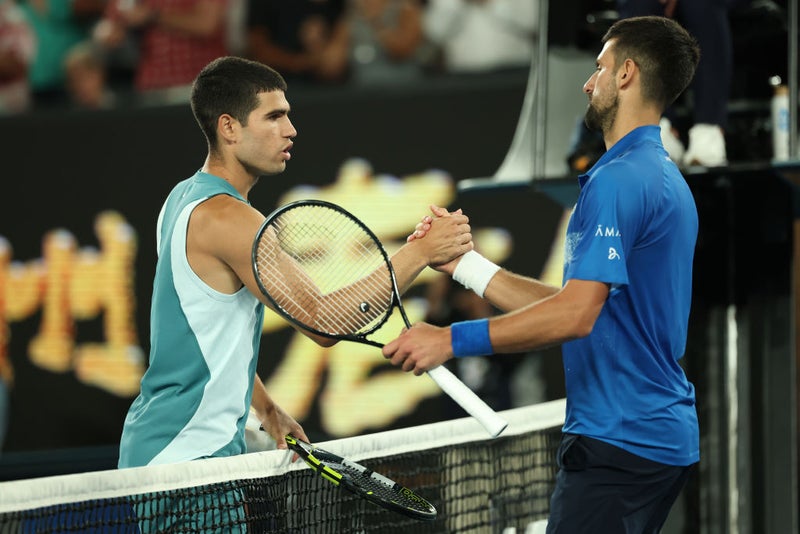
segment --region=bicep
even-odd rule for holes
[[[609,294],[610,289],[609,284],[592,280],[570,279],[565,284],[557,296],[571,312],[575,318],[576,330],[587,335],[592,329]]]
[[[225,223],[215,232],[219,241],[220,260],[227,264],[247,289],[269,308],[277,311],[272,301],[265,295],[256,279],[254,264],[258,259],[259,251],[256,242],[263,238],[267,247],[275,251],[274,255],[264,261],[264,268],[269,270],[269,276],[264,278],[262,282],[267,290],[271,290],[269,283],[277,284],[284,290],[303,292],[315,288],[313,284],[309,282],[291,257],[282,251],[277,243],[269,243],[276,239],[270,227],[264,228],[263,235],[260,231],[263,226],[265,219],[261,213],[247,206],[247,210],[241,211],[234,216],[227,217]],[[300,329],[298,330],[322,346],[334,345],[334,340]],[[306,302],[315,300],[296,294],[289,302]]]

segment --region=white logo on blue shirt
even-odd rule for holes
[[[621,235],[619,231],[613,227],[604,226],[598,223],[597,229],[595,233],[595,237],[620,237]]]
[[[620,260],[621,258],[619,254],[614,247],[610,247],[608,253],[608,259],[611,260]]]
[[[564,264],[569,265],[573,260],[575,255],[575,251],[582,237],[582,233],[578,232],[573,232],[566,235],[564,250]]]

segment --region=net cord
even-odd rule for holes
[[[292,454],[283,450],[272,450],[222,458],[213,458],[168,465],[140,467],[47,477],[7,482],[0,482],[0,513],[96,499],[102,499],[160,491],[166,491],[239,479],[244,480],[278,475],[291,471],[307,468],[302,461],[291,463]],[[472,442],[491,441],[483,427],[474,418],[468,417],[413,427],[321,442],[318,446],[355,462],[414,451]],[[499,412],[509,423],[503,438],[563,425],[566,406],[565,398],[534,405]]]

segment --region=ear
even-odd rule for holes
[[[228,114],[223,114],[218,117],[217,128],[218,136],[220,140],[223,140],[227,143],[232,143],[236,141],[238,136],[239,123],[235,118]]]
[[[616,76],[619,88],[627,88],[638,74],[638,68],[635,62],[631,59],[626,59],[618,69]]]

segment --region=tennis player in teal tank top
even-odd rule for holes
[[[286,449],[287,433],[308,441],[302,426],[271,399],[256,372],[265,302],[252,273],[251,252],[254,239],[266,217],[248,202],[248,193],[261,177],[284,171],[297,132],[289,118],[290,107],[285,95],[287,87],[281,75],[263,64],[235,57],[223,57],[208,64],[194,81],[191,100],[193,113],[208,142],[208,154],[202,169],[173,188],[159,214],[157,237],[158,259],[152,296],[149,368],[141,380],[141,392],[128,411],[121,437],[119,463],[120,468],[183,462],[201,458],[229,456],[245,452],[244,425],[251,407],[279,449]],[[436,222],[427,239],[405,244],[391,257],[400,289],[406,288],[425,267],[450,261],[473,248],[467,216],[457,214]],[[334,344],[334,340],[302,332],[324,347]]]
[[[162,209],[158,227],[158,261],[152,300],[150,365],[142,380],[141,393],[132,406],[126,419],[120,452],[120,467],[172,463],[204,457],[238,454],[245,452],[243,430],[250,404],[263,317],[263,304],[244,287],[232,294],[221,293],[205,284],[192,270],[186,257],[186,237],[189,218],[199,204],[216,195],[228,195],[242,202],[246,202],[227,181],[199,171],[195,176],[181,183],[173,190]]]

